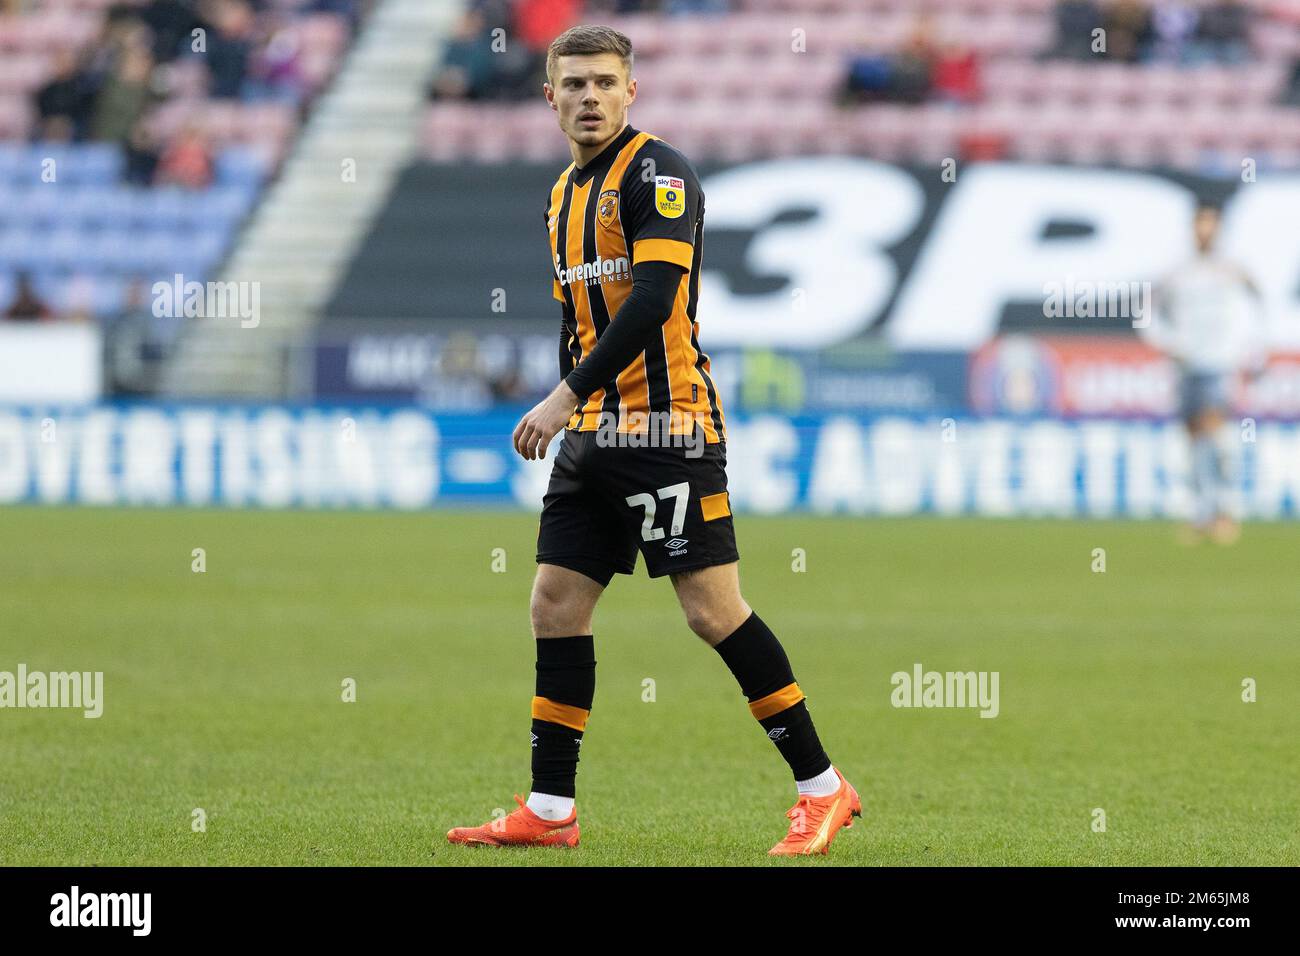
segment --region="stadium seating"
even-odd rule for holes
[[[217,99],[210,94],[208,69],[202,56],[184,54],[155,66],[150,82],[166,90],[160,101],[147,108],[141,119],[159,153],[182,132],[201,135],[212,158],[213,178],[206,188],[128,185],[124,178],[128,159],[120,142],[41,142],[36,94],[54,78],[59,54],[71,53],[85,61],[105,47],[110,8],[149,8],[149,0],[43,0],[24,12],[0,14],[0,312],[11,299],[18,271],[31,273],[37,293],[59,315],[109,317],[123,309],[131,286],[183,273],[187,281],[210,278],[229,251],[235,235],[287,153],[301,125],[301,107],[329,83],[352,39],[350,18],[336,12],[312,12],[312,0],[276,0],[260,6],[262,21],[283,49],[295,51],[295,83],[287,95],[252,99]],[[41,173],[53,159],[54,181]]]
[[[1239,66],[1077,61],[1051,58],[1056,38],[1055,0],[948,0],[928,6],[926,25],[938,43],[959,39],[971,45],[979,59],[980,97],[972,105],[874,103],[838,105],[851,55],[894,53],[904,47],[922,22],[910,0],[734,0],[730,14],[682,19],[644,13],[602,18],[633,39],[641,91],[633,122],[668,139],[696,158],[724,160],[839,150],[887,160],[931,162],[964,155],[966,142],[997,142],[1002,156],[1029,161],[1170,165],[1205,170],[1221,168],[1225,156],[1252,156],[1263,168],[1300,165],[1300,113],[1279,103],[1300,50],[1300,1],[1253,3],[1252,60]],[[425,156],[438,162],[466,158],[490,162],[523,159],[560,159],[568,154],[562,139],[550,134],[554,118],[531,102],[437,102],[430,105],[424,133]],[[791,50],[798,29],[806,53]]]

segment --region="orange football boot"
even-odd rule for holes
[[[795,805],[785,814],[793,821],[786,837],[769,851],[769,855],[809,855],[815,853],[827,854],[831,842],[840,828],[851,828],[854,817],[861,817],[861,801],[856,791],[836,768],[836,773],[841,782],[839,789],[833,794],[823,797],[801,795]]]
[[[558,821],[545,820],[529,809],[524,798],[517,794],[513,797],[520,807],[509,814],[477,827],[457,827],[448,831],[447,839],[454,844],[502,846],[559,846],[576,847],[580,842],[576,806],[566,819]]]

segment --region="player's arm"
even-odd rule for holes
[[[1266,304],[1261,290],[1250,273],[1243,266],[1235,265],[1234,270],[1242,287],[1250,300],[1251,313],[1248,319],[1248,342],[1244,364],[1246,376],[1252,381],[1262,376],[1267,368],[1269,357],[1268,319]]]
[[[683,276],[692,267],[697,220],[702,214],[703,196],[694,172],[678,153],[659,141],[650,140],[641,148],[622,179],[620,204],[625,243],[632,254],[633,289],[590,352],[565,380],[581,400],[615,380],[651,343],[669,317]]]
[[[684,269],[675,263],[653,260],[647,260],[633,266],[633,288],[589,355],[565,376],[565,381],[579,400],[585,400],[589,395],[613,380],[647,348],[670,315]]]
[[[521,420],[514,433],[515,449],[527,460],[544,457],[545,448],[570,417],[579,403],[611,381],[641,353],[671,314],[673,300],[683,274],[693,263],[695,226],[703,211],[703,194],[695,173],[676,152],[656,141],[648,142],[623,178],[621,206],[625,239],[632,253],[633,289],[592,350],[576,368],[569,372],[555,390]]]
[[[1158,350],[1167,354],[1171,351],[1173,344],[1173,333],[1169,313],[1171,298],[1172,277],[1167,277],[1156,284],[1147,307],[1148,311],[1146,323],[1135,324],[1139,337]]]
[[[702,215],[703,195],[694,171],[676,151],[657,140],[648,141],[634,158],[621,182],[621,216],[625,242],[632,255],[633,290],[590,352],[565,380],[581,400],[617,378],[651,343],[669,317],[683,276],[692,267],[697,222]]]
[[[575,367],[569,348],[568,324],[561,323],[559,358],[563,379],[554,391],[523,418],[515,430],[515,448],[525,459],[543,458],[546,446],[570,418],[576,406],[619,374],[647,347],[669,316],[684,269],[676,264],[651,260],[633,267],[633,289],[588,356]]]
[[[1233,264],[1233,270],[1246,292],[1255,299],[1257,303],[1262,304],[1263,300],[1262,291],[1250,273],[1242,266],[1238,264]]]
[[[555,390],[526,414],[517,425],[512,436],[513,446],[520,455],[529,461],[544,457],[546,447],[571,416],[578,403],[578,398],[563,380],[575,366],[569,349],[570,321],[576,328],[576,321],[565,297],[557,275],[553,280],[553,297],[562,304],[562,317],[558,352],[561,381]],[[549,199],[543,220],[549,222]]]

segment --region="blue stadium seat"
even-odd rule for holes
[[[215,167],[216,181],[221,185],[244,185],[259,188],[266,175],[266,164],[256,151],[240,147],[232,147],[224,150],[217,156]]]
[[[27,166],[27,147],[20,143],[5,142],[0,144],[0,181],[16,184],[24,179],[24,171]]]
[[[69,270],[75,267],[81,260],[86,243],[86,234],[77,226],[61,226],[43,235],[43,260],[47,262]]]
[[[32,233],[21,226],[11,226],[0,233],[0,266],[13,270],[30,270],[38,260],[38,250],[34,242]]]
[[[16,207],[21,222],[32,226],[41,225],[51,226],[59,221],[62,215],[63,197],[61,190],[54,184],[18,185],[19,197]]]
[[[79,146],[71,159],[71,166],[78,182],[111,185],[120,181],[125,162],[125,158],[121,147],[113,143],[87,143]]]

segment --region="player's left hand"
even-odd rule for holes
[[[578,395],[562,380],[551,394],[527,413],[519,422],[513,433],[513,443],[516,451],[526,460],[544,459],[546,449],[553,438],[568,421],[578,403]]]

